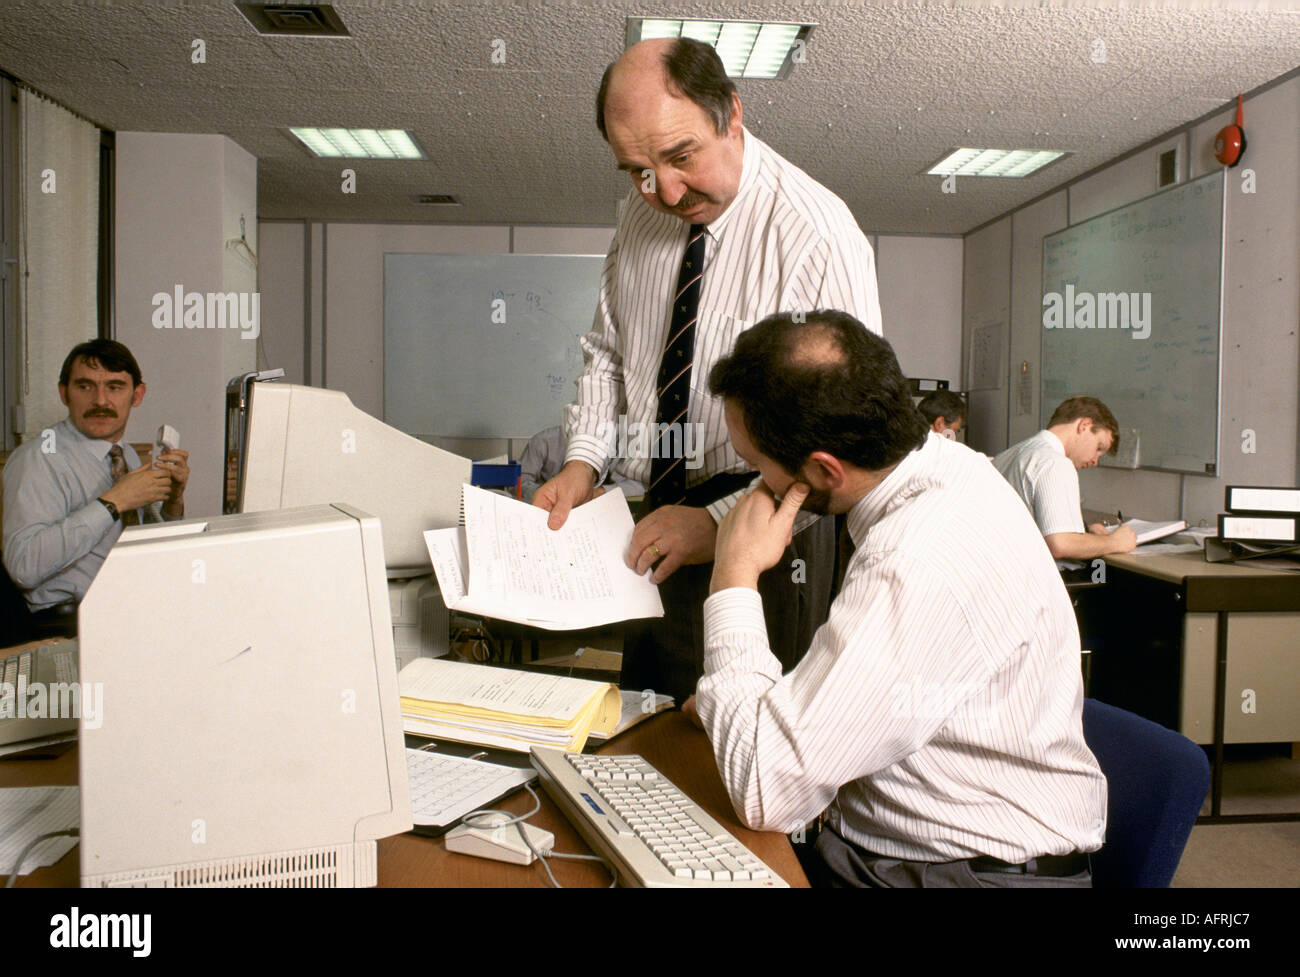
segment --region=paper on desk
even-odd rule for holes
[[[450,609],[554,629],[581,629],[629,619],[663,616],[658,590],[648,576],[638,576],[623,560],[633,532],[632,516],[620,489],[613,489],[597,499],[572,510],[564,527],[556,532],[547,527],[548,512],[539,508],[468,485],[463,487],[465,528],[425,531],[425,540],[445,603]]]
[[[73,829],[79,826],[79,788],[70,786],[0,789],[0,873],[8,873],[21,852],[38,837],[49,832]],[[74,837],[64,836],[45,840],[27,854],[17,874],[24,875],[36,869],[56,863],[78,842]]]
[[[674,701],[672,697],[664,694],[655,694],[648,691],[624,690],[621,694],[621,712],[617,726],[611,733],[605,733],[593,730],[589,737],[592,741],[601,742],[609,740],[664,710],[672,708]]]

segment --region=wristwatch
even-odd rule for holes
[[[119,511],[115,505],[101,496],[97,500],[106,508],[112,518],[116,520],[120,518]]]

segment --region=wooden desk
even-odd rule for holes
[[[723,788],[707,738],[676,710],[653,718],[603,747],[600,752],[642,754],[792,886],[805,887],[809,884],[785,835],[750,831],[739,824]],[[549,887],[549,882],[541,865],[519,866],[447,852],[441,839],[402,834],[378,841],[379,887]],[[0,787],[77,784],[76,750],[72,747],[55,760],[35,761],[0,760]],[[557,851],[590,853],[590,849],[541,789],[537,788],[543,806],[530,822],[555,833]],[[600,863],[554,858],[550,865],[560,883],[567,887],[599,887],[609,885],[610,875]],[[61,861],[19,879],[17,887],[75,887],[79,885],[79,850],[74,847]],[[534,803],[525,791],[504,801],[501,808],[522,814]]]
[[[1300,573],[1269,570],[1247,565],[1207,563],[1199,552],[1168,555],[1113,555],[1106,557],[1106,598],[1092,627],[1105,634],[1103,650],[1093,655],[1091,691],[1094,697],[1138,713],[1180,731],[1196,743],[1213,745],[1214,763],[1209,820],[1298,820],[1300,815],[1221,815],[1223,750],[1225,743],[1300,742],[1300,635]],[[1240,705],[1253,692],[1255,711],[1243,711]]]

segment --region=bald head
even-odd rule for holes
[[[719,57],[711,46],[702,42],[683,38],[661,38],[642,41],[627,49],[621,57],[606,69],[597,95],[597,125],[603,137],[608,140],[607,118],[635,118],[648,98],[665,95],[690,100],[708,115],[718,136],[726,135],[730,125],[736,88],[727,75]]]
[[[607,69],[598,98],[598,125],[605,136],[605,116],[621,117],[636,110],[638,98],[648,92],[676,94],[670,85],[665,59],[676,44],[677,39],[664,38],[646,40],[634,45]]]
[[[709,377],[710,391],[742,416],[748,439],[763,454],[791,473],[798,473],[813,452],[823,451],[866,471],[878,472],[891,466],[925,441],[927,427],[911,401],[910,387],[889,344],[850,315],[834,310],[774,314],[739,335],[731,355],[717,362]]]
[[[606,71],[597,100],[597,121],[621,171],[627,172],[646,205],[689,224],[707,226],[721,216],[736,198],[744,166],[745,140],[740,102],[713,48],[689,39],[660,39],[637,43]]]
[[[847,354],[835,329],[828,322],[812,320],[808,322],[804,329],[787,333],[785,339],[789,365],[802,369],[825,371],[843,367],[846,362]]]

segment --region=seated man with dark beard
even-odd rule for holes
[[[983,455],[926,430],[889,344],[843,312],[813,312],[800,324],[786,313],[769,317],[738,337],[734,352],[710,373],[711,392],[723,398],[732,445],[764,481],[721,522],[705,620],[705,667],[695,705],[740,820],[753,828],[790,832],[827,812],[827,826],[818,839],[814,880],[864,886],[1089,886],[1088,852],[1101,847],[1105,822],[1106,782],[1083,738],[1079,639],[1072,608],[1044,541],[1023,503]],[[844,514],[856,549],[847,565],[842,588],[804,658],[786,675],[769,648],[757,578],[781,558],[799,510]]]

